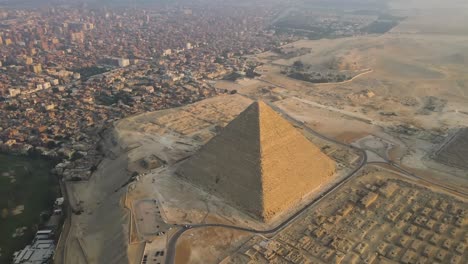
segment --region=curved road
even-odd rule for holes
[[[173,264],[175,261],[175,254],[177,241],[181,237],[183,233],[191,229],[196,229],[210,227],[220,227],[228,229],[232,229],[242,231],[258,234],[269,235],[273,235],[289,224],[306,210],[328,196],[331,193],[349,181],[363,167],[368,164],[383,164],[392,167],[407,176],[415,178],[452,192],[466,196],[468,194],[438,183],[434,183],[403,168],[391,161],[381,162],[368,162],[366,151],[357,147],[333,139],[321,134],[306,126],[302,126],[302,122],[297,121],[275,105],[268,103],[271,107],[281,114],[292,123],[300,125],[306,131],[324,140],[349,148],[358,152],[360,156],[360,161],[357,167],[352,171],[340,182],[309,203],[277,226],[268,230],[258,230],[242,227],[220,224],[205,224],[183,225],[179,225],[181,228],[171,236],[166,247],[166,255],[165,264]]]

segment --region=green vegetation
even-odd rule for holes
[[[88,79],[93,76],[104,73],[109,71],[107,68],[95,66],[91,66],[93,67],[87,67],[76,69],[72,69],[73,73],[74,72],[80,73],[81,77],[82,80],[84,81]]]
[[[301,61],[299,60],[294,62],[292,66],[287,69],[281,71],[281,73],[291,78],[303,81],[314,83],[320,83],[341,82],[352,79],[352,77],[342,72],[336,71],[331,70],[325,73],[312,71],[310,65],[306,65]]]
[[[0,263],[8,263],[13,253],[30,243],[37,229],[41,224],[41,212],[50,210],[58,193],[58,187],[56,178],[49,173],[53,167],[53,163],[39,158],[35,158],[0,154],[0,208],[1,212],[0,217],[0,246],[1,250]],[[17,228],[25,227],[24,235],[14,238],[12,236]],[[24,210],[21,214],[14,215],[14,209],[21,205],[24,205]]]
[[[230,73],[226,75],[222,78],[223,80],[232,81],[236,81],[238,79],[245,77],[245,75],[242,75],[237,72],[234,72]]]
[[[379,14],[378,19],[367,26],[361,29],[362,32],[372,34],[383,34],[389,31],[393,28],[397,26],[401,21],[405,19],[404,17],[399,17],[384,13],[380,13],[382,14]]]
[[[304,72],[292,72],[286,75],[288,76],[288,77],[299,80],[314,83],[324,83],[337,82],[341,82],[352,79],[351,78],[351,77],[344,74],[338,74],[334,73],[322,74],[318,72],[312,72],[308,73]]]
[[[397,21],[382,21],[378,20],[371,23],[371,24],[366,27],[362,29],[362,31],[371,34],[381,34],[385,33],[389,31],[393,28],[399,24],[399,22]]]
[[[306,22],[311,24],[299,23],[300,20],[295,18],[294,21],[284,19],[275,23],[272,27],[277,35],[292,35],[300,37],[304,37],[312,40],[316,40],[326,38],[334,38],[350,36],[353,34],[347,33],[343,33],[340,35],[335,34],[337,30],[329,27],[320,25],[316,22]],[[353,26],[349,23],[342,26],[344,27]]]
[[[109,106],[117,103],[120,101],[125,104],[131,106],[132,106],[134,102],[130,94],[126,92],[122,91],[118,91],[116,94],[110,95],[101,94],[95,95],[96,102],[99,104]]]

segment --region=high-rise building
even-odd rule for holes
[[[70,38],[72,42],[80,43],[84,43],[84,34],[81,30],[80,32],[73,32],[70,34]]]
[[[25,56],[24,61],[26,65],[31,65],[33,63],[33,59],[30,57],[26,57]]]
[[[42,72],[42,68],[41,64],[36,64],[32,66],[32,69],[34,73],[38,74]]]
[[[119,58],[118,61],[118,65],[121,67],[125,67],[129,65],[130,65],[130,63],[129,59],[121,58]]]

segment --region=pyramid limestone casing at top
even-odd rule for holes
[[[259,218],[266,221],[296,205],[306,195],[326,181],[335,172],[335,163],[308,140],[289,123],[263,102],[255,102],[224,128],[219,135],[215,136],[194,155],[187,160],[179,167],[177,174],[196,185]]]

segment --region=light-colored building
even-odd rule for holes
[[[28,245],[22,250],[14,253],[13,260],[13,264],[37,264],[48,263],[52,258],[54,253],[55,247],[54,241],[48,239],[44,240],[36,237],[32,245]]]
[[[79,73],[74,73],[73,76],[74,79],[80,79],[81,78],[81,74]]]
[[[11,88],[10,87],[9,92],[10,97],[14,97],[20,94],[21,94],[21,90],[19,89],[15,89]]]
[[[38,74],[42,72],[42,68],[41,64],[35,64],[37,65],[33,65],[32,68],[34,73]]]
[[[172,50],[171,49],[167,49],[163,51],[163,56],[168,56],[172,54]]]
[[[129,65],[130,65],[130,60],[128,59],[123,58],[119,58],[118,61],[118,65],[121,67],[125,67]]]
[[[33,59],[30,57],[26,57],[25,60],[25,64],[27,65],[31,65],[33,63]]]

